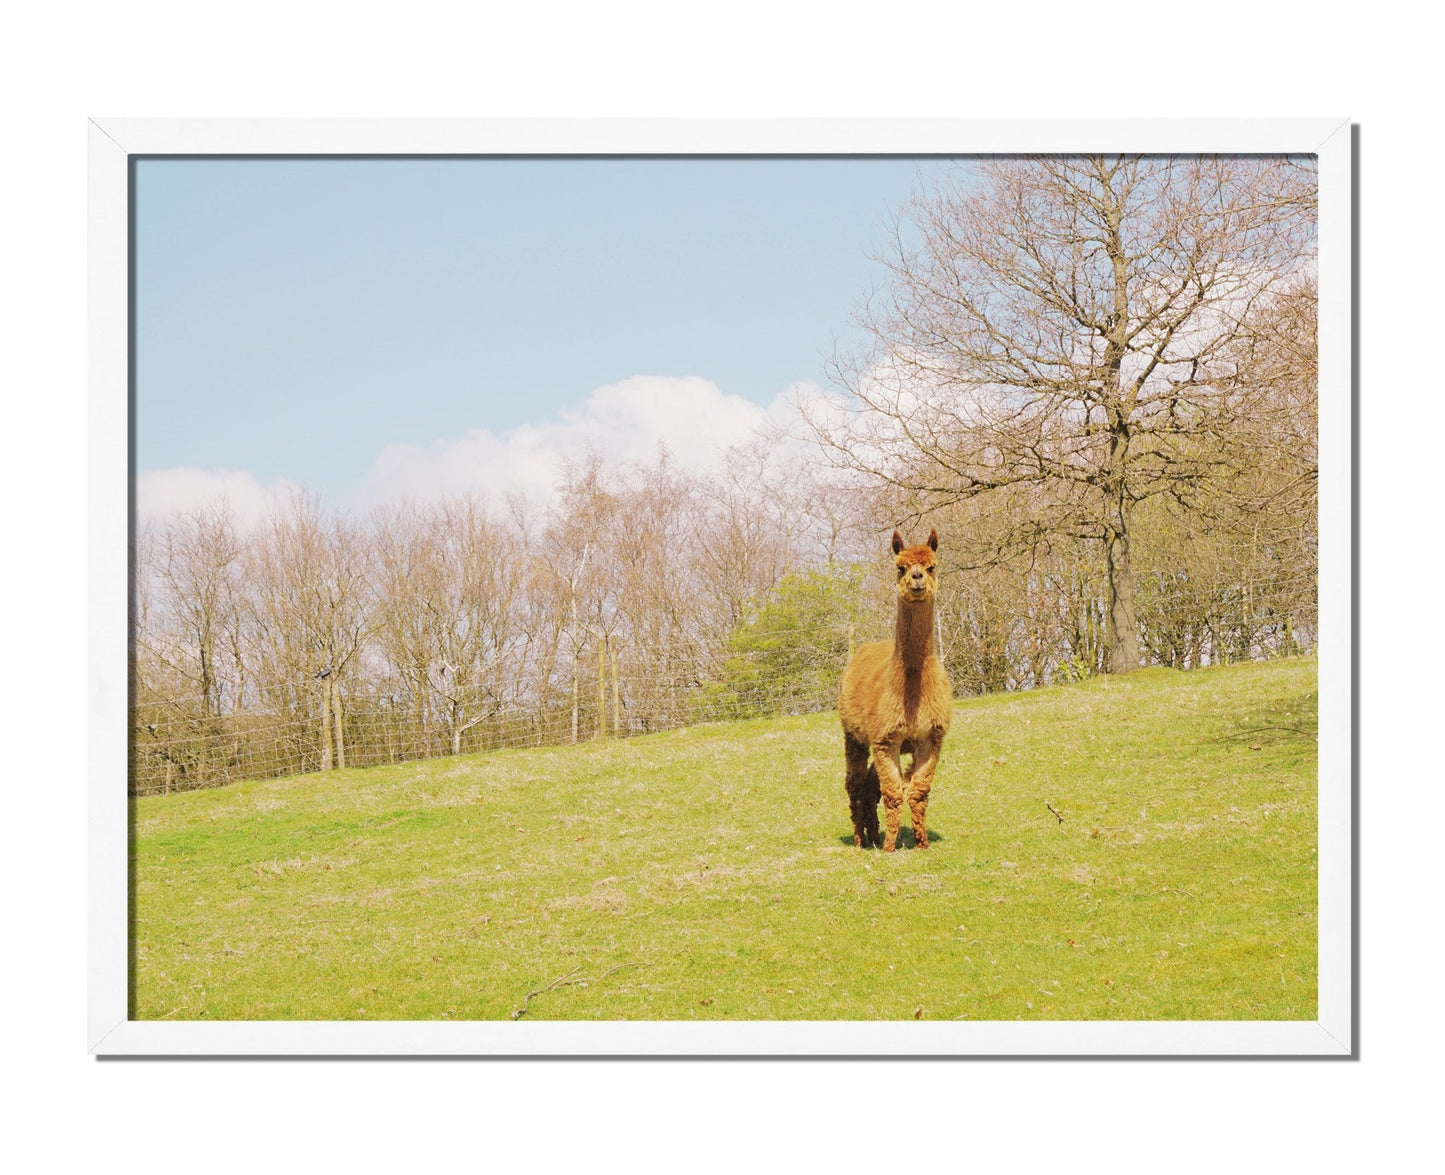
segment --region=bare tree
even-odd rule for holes
[[[523,569],[511,531],[474,498],[441,501],[425,509],[403,506],[378,511],[372,519],[377,564],[373,575],[378,642],[382,652],[406,687],[417,731],[425,737],[430,714],[439,712],[452,754],[461,754],[463,736],[504,709],[517,682],[514,661],[518,639],[516,598]]]
[[[172,638],[166,643],[175,666],[193,685],[203,716],[213,717],[222,713],[222,656],[235,605],[235,579],[241,548],[234,517],[228,505],[223,502],[197,508],[170,520],[154,537],[154,555],[149,569],[158,589],[158,602]]]
[[[1141,605],[1142,626],[1154,656],[1168,664],[1188,664],[1289,653],[1308,646],[1313,632],[1317,591],[1317,360],[1316,283],[1307,273],[1255,308],[1229,351],[1234,364],[1233,380],[1247,397],[1247,408],[1234,423],[1225,446],[1233,460],[1230,475],[1216,479],[1213,493],[1186,512],[1168,497],[1147,505],[1139,552],[1150,577],[1140,585],[1151,598]]]
[[[343,688],[353,671],[371,620],[366,607],[367,546],[357,525],[327,512],[317,497],[297,492],[282,508],[273,512],[248,549],[247,569],[250,588],[250,622],[264,687],[279,711],[319,718],[320,767],[346,766]],[[320,706],[313,705],[313,691],[320,694]]]
[[[711,596],[701,589],[707,549],[700,537],[697,482],[680,471],[664,449],[652,464],[629,467],[613,486],[613,509],[604,538],[605,555],[616,590],[615,647],[624,655],[614,680],[620,687],[615,705],[626,709],[625,725],[648,729],[674,722],[683,710],[682,695],[700,680],[701,667],[707,660],[713,617],[728,605],[726,599]]]
[[[615,498],[600,458],[593,454],[580,464],[566,464],[559,489],[561,498],[549,517],[543,544],[545,553],[539,563],[552,580],[565,606],[570,675],[571,742],[580,741],[582,675],[586,672],[584,652],[590,638],[597,648],[596,671],[599,707],[597,730],[605,724],[606,641],[617,611],[617,592],[614,555],[605,539],[615,508]]]
[[[688,528],[697,545],[697,558],[690,568],[697,578],[699,591],[699,620],[711,644],[720,648],[730,632],[740,623],[750,603],[765,598],[791,567],[795,552],[795,519],[790,513],[785,489],[775,468],[771,446],[757,443],[734,448],[723,467],[703,483],[692,505],[693,517]]]
[[[1132,549],[1134,508],[1158,494],[1192,507],[1216,477],[1235,469],[1225,444],[1255,391],[1238,380],[1237,345],[1249,320],[1307,270],[1313,254],[1314,167],[1286,159],[1095,156],[991,160],[946,187],[918,194],[896,227],[885,258],[892,284],[861,313],[875,346],[837,363],[837,377],[854,398],[855,411],[842,423],[815,420],[816,433],[835,460],[915,495],[920,509],[982,494],[1028,503],[1028,516],[978,562],[998,561],[1059,537],[1098,544],[1107,578],[1107,666],[1124,673],[1140,665]]]
[[[1310,272],[1265,303],[1246,321],[1232,351],[1237,383],[1250,391],[1249,413],[1241,418],[1238,443],[1249,450],[1250,460],[1241,464],[1241,475],[1230,488],[1231,502],[1242,514],[1314,518],[1317,502],[1318,460],[1318,379],[1317,282]]]

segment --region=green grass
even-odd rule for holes
[[[842,783],[842,739],[833,714],[704,726],[635,739],[292,777],[135,802],[133,1017],[140,1019],[505,1019],[526,1002],[528,1019],[1313,1019],[1316,1015],[1316,664],[1308,659],[1179,673],[1164,670],[958,704],[929,807],[930,850],[914,850],[905,812],[899,853],[855,850]]]

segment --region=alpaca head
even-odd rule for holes
[[[911,547],[905,547],[901,536],[896,530],[891,538],[897,574],[897,593],[901,602],[908,603],[932,602],[937,588],[937,558],[938,536],[935,528],[930,533],[926,543]]]

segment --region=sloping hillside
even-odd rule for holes
[[[842,783],[842,745],[834,714],[706,726],[641,738],[296,777],[136,801],[135,876],[136,1018],[435,1019],[528,1018],[1314,1019],[1316,996],[1316,664],[1307,659],[1179,673],[1167,670],[959,703],[929,807],[930,850],[855,850]]]

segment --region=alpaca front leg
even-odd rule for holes
[[[882,847],[884,851],[890,852],[895,850],[900,820],[900,811],[904,798],[904,787],[897,744],[874,744],[873,749],[873,764],[876,769],[885,811],[885,833]]]
[[[942,735],[935,731],[930,737],[915,744],[915,756],[909,778],[909,806],[916,847],[926,849],[929,845],[925,823],[927,804],[935,770],[940,756]]]

